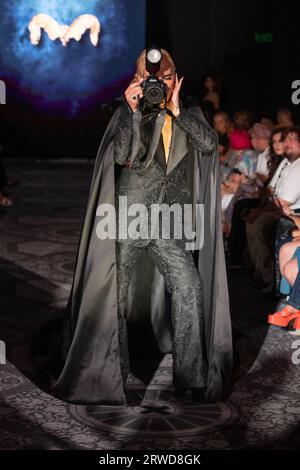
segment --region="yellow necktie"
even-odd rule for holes
[[[166,161],[168,161],[168,160],[170,149],[172,134],[172,117],[168,114],[166,114],[165,117],[164,125],[162,129],[163,142],[164,146]]]

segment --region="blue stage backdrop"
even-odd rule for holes
[[[123,91],[123,82],[131,73],[138,53],[144,48],[145,38],[145,0],[1,0],[0,31],[0,48],[1,52],[0,77],[7,82],[7,105],[14,94],[23,95],[25,99],[49,109],[59,107],[72,115],[89,105],[96,99],[98,103],[108,101]],[[90,42],[88,29],[79,42],[72,38],[65,48],[59,39],[50,40],[46,32],[42,31],[41,39],[38,45],[31,44],[28,26],[31,18],[38,13],[45,13],[61,24],[71,25],[78,16],[84,14],[94,15],[99,21],[101,26],[99,41],[96,47]]]
[[[0,29],[0,79],[6,83],[6,105],[0,105],[0,144],[5,150],[4,155],[39,157],[94,157],[102,134],[110,116],[110,108],[103,109],[102,105],[123,94],[134,72],[136,58],[145,45],[146,0],[1,0]],[[100,23],[100,34],[96,48],[91,42],[89,28],[83,35],[79,42],[72,38],[65,47],[59,38],[51,40],[46,32],[42,30],[39,45],[32,45],[28,28],[31,18],[41,13],[48,15],[60,25],[70,25],[81,15],[93,15]]]

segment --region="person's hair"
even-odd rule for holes
[[[262,117],[261,121],[260,119],[260,123],[269,128],[269,129],[271,132],[274,128],[274,124],[271,119],[265,117]]]
[[[286,138],[288,134],[293,133],[297,135],[298,137],[299,143],[300,141],[300,127],[296,126],[290,126],[292,127],[287,127],[282,134],[282,141]]]
[[[281,126],[283,127],[278,127],[273,129],[270,136],[269,141],[269,159],[268,163],[269,175],[268,180],[270,180],[274,174],[279,164],[283,157],[283,155],[281,156],[277,155],[274,149],[273,144],[273,139],[274,135],[279,134],[281,134],[281,140],[284,133],[287,129],[288,128]]]
[[[280,112],[280,114],[285,114],[290,120],[292,119],[292,115],[291,111],[287,108],[280,108],[277,112],[277,116]]]
[[[146,49],[144,49],[140,54],[138,57],[136,64],[136,75],[141,76],[143,76],[144,73],[146,68]],[[166,61],[170,67],[173,73],[175,73],[176,69],[174,62],[171,56],[168,51],[164,49],[160,49],[162,54],[162,57],[161,62]]]
[[[233,124],[235,128],[236,126],[236,121],[239,120],[243,127],[239,126],[239,127],[248,130],[253,126],[255,120],[254,117],[254,113],[250,110],[245,110],[239,110],[235,112],[233,119]]]
[[[205,75],[204,79],[204,83],[207,78],[211,78],[214,83],[213,90],[215,92],[219,94],[220,94],[221,86],[221,82],[220,77],[218,73],[214,71],[210,71]]]
[[[242,172],[236,168],[233,168],[231,172],[229,173],[232,174],[237,174],[242,175]]]
[[[226,112],[222,111],[217,111],[214,115],[214,119],[216,116],[220,116],[223,117],[227,125],[230,126],[230,122],[231,123],[229,115]]]

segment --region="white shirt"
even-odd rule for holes
[[[290,208],[294,210],[300,208],[300,157],[291,164],[288,159],[284,158],[277,169],[269,185],[274,188],[274,195],[290,203]]]
[[[257,173],[266,177],[268,177],[270,171],[268,166],[269,158],[269,152],[270,150],[268,146],[263,152],[258,155],[257,165],[256,168],[256,173]],[[264,185],[263,182],[258,179],[257,180],[257,185],[261,187],[265,186]]]
[[[262,175],[267,176],[269,175],[269,170],[268,166],[269,158],[269,147],[267,147],[263,152],[258,155],[258,159],[257,163],[256,172]]]

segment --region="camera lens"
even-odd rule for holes
[[[147,100],[151,103],[156,104],[160,103],[163,99],[163,94],[161,88],[155,87],[150,87],[147,94]]]

